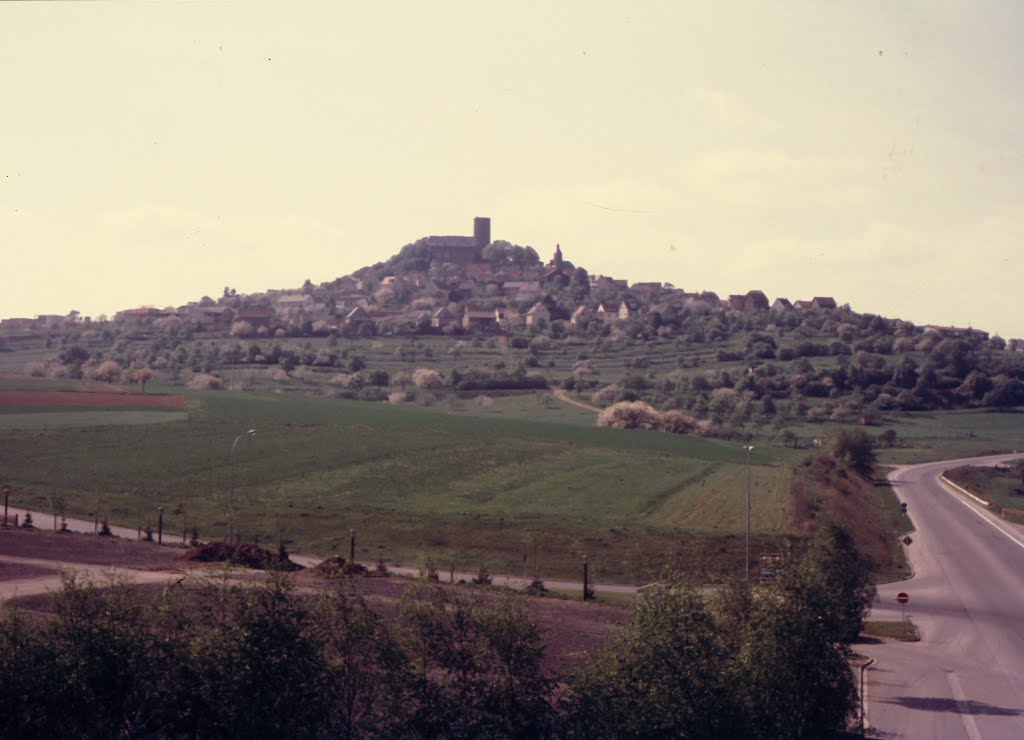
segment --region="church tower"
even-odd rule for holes
[[[562,253],[559,244],[556,244],[556,249],[553,257],[550,264],[555,267],[560,268],[562,267],[564,262]]]

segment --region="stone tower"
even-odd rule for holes
[[[491,241],[491,226],[489,217],[476,217],[474,220],[474,241],[476,246],[481,248],[487,246]]]

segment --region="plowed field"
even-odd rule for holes
[[[186,405],[184,397],[175,395],[102,392],[48,391],[11,390],[13,391],[0,391],[0,406],[43,408],[93,407],[104,408],[118,407],[127,408],[155,408],[184,409]]]

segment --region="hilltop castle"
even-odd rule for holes
[[[428,247],[432,259],[443,262],[449,262],[461,265],[467,265],[481,260],[482,251],[491,241],[491,230],[490,217],[475,217],[474,222],[473,236],[429,236],[424,239],[424,243]]]

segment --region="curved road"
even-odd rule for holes
[[[927,464],[900,468],[889,476],[898,497],[908,504],[908,512],[916,529],[909,551],[915,574],[911,580],[879,587],[879,600],[870,618],[899,620],[902,614],[895,595],[902,591],[908,593],[907,616],[920,628],[920,643],[889,642],[858,646],[859,651],[875,659],[867,672],[867,721],[870,736],[882,738],[1024,738],[1024,530],[1013,526],[938,480],[943,471],[965,464],[986,465],[1019,457],[1004,455]]]

